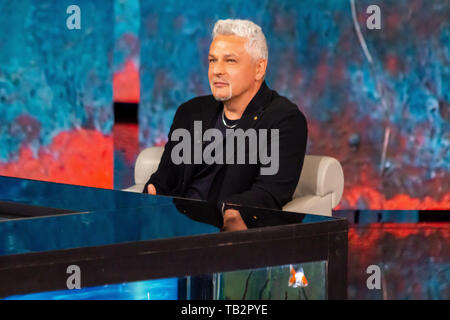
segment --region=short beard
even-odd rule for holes
[[[219,101],[224,102],[230,100],[232,97],[232,87],[230,83],[229,86],[229,95],[226,97],[217,97],[214,95],[213,95],[216,100]]]

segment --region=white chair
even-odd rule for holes
[[[338,205],[341,199],[344,187],[344,177],[342,168],[338,160],[331,157],[324,156],[306,155],[304,161],[302,172],[292,200],[283,207],[284,211],[315,214],[329,216],[332,214],[332,209]],[[139,155],[136,161],[134,175],[136,184],[122,191],[142,192],[145,184],[153,173],[157,170],[164,148],[165,147],[151,147],[143,150]]]

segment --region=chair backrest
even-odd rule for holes
[[[307,195],[314,195],[323,197],[327,195],[331,194],[332,204],[332,208],[336,207],[342,196],[344,188],[344,176],[342,168],[338,160],[334,158],[326,156],[306,155],[304,161],[301,175],[298,184],[294,193],[293,198],[297,198]]]
[[[342,168],[338,160],[328,156],[306,155],[304,161],[302,173],[292,199],[303,197],[307,195],[313,195],[323,197],[331,194],[332,204],[332,209],[338,204],[342,196],[344,185],[344,177]],[[151,147],[143,150],[139,155],[136,161],[135,170],[135,184],[144,184],[148,181],[150,177],[157,169],[165,147]]]

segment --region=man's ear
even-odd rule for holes
[[[267,60],[263,59],[259,59],[256,63],[257,64],[256,69],[255,80],[259,81],[260,80],[264,77],[266,71],[267,65]]]

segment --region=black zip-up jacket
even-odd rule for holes
[[[224,203],[275,209],[280,209],[291,200],[301,173],[305,154],[307,138],[307,125],[306,118],[294,103],[272,90],[264,82],[245,110],[235,129],[241,128],[245,131],[250,128],[259,129],[268,129],[268,150],[270,150],[270,129],[279,129],[279,165],[278,172],[273,175],[261,175],[260,169],[262,165],[258,159],[258,164],[225,164],[215,176],[208,194],[207,201],[220,205]],[[172,148],[179,142],[170,140],[173,131],[178,128],[186,128],[194,139],[194,121],[202,121],[202,131],[213,128],[223,109],[223,103],[216,100],[211,95],[194,98],[181,105],[176,112],[158,169],[150,178],[144,188],[146,194],[148,184],[154,184],[157,194],[183,197],[195,173],[195,164],[181,164],[175,165],[171,160]]]

